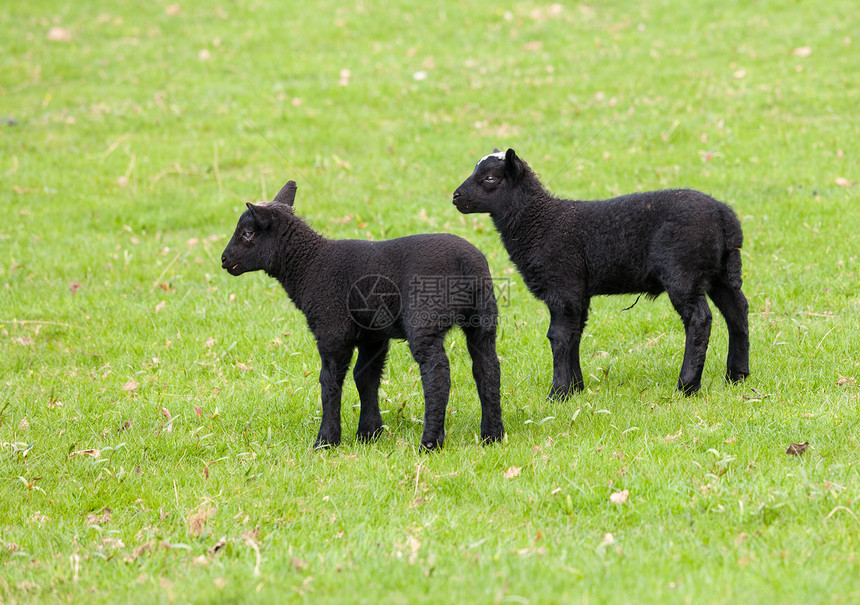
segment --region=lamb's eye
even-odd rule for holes
[[[485,181],[488,182],[493,182],[496,180],[494,176],[492,175],[488,175],[485,177]]]
[[[246,242],[251,240],[254,236],[254,232],[246,230],[247,231],[243,231],[241,235],[241,239]]]

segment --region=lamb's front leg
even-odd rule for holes
[[[425,400],[425,418],[423,434],[421,440],[421,446],[428,450],[443,446],[445,435],[445,417],[450,391],[450,368],[448,359],[444,349],[444,334],[410,338],[410,349],[415,360],[419,364]]]
[[[358,346],[358,357],[353,371],[353,375],[360,399],[360,411],[357,434],[357,439],[365,441],[370,440],[378,436],[382,431],[383,423],[378,402],[378,392],[389,346],[389,340],[367,344]]]
[[[339,445],[341,438],[341,399],[343,382],[351,360],[352,352],[352,347],[324,347],[320,344],[321,367],[320,376],[322,407],[322,417],[320,429],[314,447],[321,448]]]
[[[563,310],[556,310],[550,309],[551,318],[547,337],[550,342],[553,358],[553,377],[552,388],[547,399],[561,399],[567,397],[573,390],[580,391],[584,388],[584,382],[579,361],[579,346],[584,322],[580,308],[574,309],[568,307]]]

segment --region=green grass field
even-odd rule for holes
[[[0,411],[0,602],[617,603],[860,603],[860,120],[860,18],[851,0],[680,3],[656,0],[579,4],[412,2],[58,2],[37,0],[0,6]],[[418,451],[424,407],[418,371],[404,344],[394,345],[380,394],[387,431],[375,444],[355,443],[359,399],[349,376],[344,395],[344,444],[330,451],[311,450],[319,424],[318,356],[303,318],[274,281],[259,273],[233,278],[220,269],[220,254],[246,201],[268,200],[289,177],[298,180],[297,211],[328,237],[381,239],[423,232],[448,231],[468,238],[486,254],[494,275],[511,283],[501,308],[499,340],[506,440],[497,446],[477,446],[480,411],[461,332],[448,338],[453,384],[444,451],[428,455]],[[716,310],[702,393],[685,399],[674,391],[683,351],[683,328],[665,296],[633,307],[634,296],[596,298],[582,347],[587,390],[563,402],[545,402],[551,376],[547,311],[525,290],[487,216],[461,216],[451,204],[451,193],[493,147],[514,147],[555,193],[586,199],[664,187],[695,187],[733,205],[744,223],[744,288],[750,303],[752,377],[740,386],[723,383],[726,329]],[[785,455],[792,443],[810,442],[804,455]]]

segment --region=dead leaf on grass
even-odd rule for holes
[[[417,560],[419,551],[421,544],[419,540],[413,535],[409,535],[407,539],[407,545],[409,552],[408,563],[413,566]]]
[[[153,539],[135,548],[131,554],[126,556],[123,560],[128,563],[132,563],[142,556],[142,555],[155,549],[156,543]]]
[[[51,41],[67,42],[72,40],[72,36],[70,31],[63,27],[55,26],[56,27],[51,27],[47,34],[47,39]]]
[[[26,521],[27,524],[37,524],[41,525],[50,520],[46,515],[41,512],[42,511],[36,510]]]
[[[82,456],[89,456],[99,460],[100,456],[100,449],[86,449],[82,450],[74,451],[69,453],[69,457]]]
[[[843,386],[851,384],[856,384],[856,380],[852,377],[840,376],[836,382],[837,386]]]
[[[225,547],[227,542],[226,540],[226,536],[222,536],[214,545],[207,550],[207,554],[211,555],[215,554],[221,550]]]
[[[802,443],[793,443],[786,449],[786,454],[798,456],[802,454],[807,450],[809,446],[809,442],[804,442]]]
[[[204,533],[208,519],[212,517],[217,511],[217,509],[209,504],[205,503],[189,513],[187,520],[189,528],[188,533],[194,537],[199,537]]]
[[[297,572],[302,572],[310,564],[306,561],[293,557],[291,560],[291,565],[293,569]]]
[[[851,186],[855,183],[843,177],[836,177],[834,181],[838,186],[843,187],[849,187]]]
[[[522,467],[512,466],[505,470],[503,474],[504,478],[509,479],[516,477],[520,474],[521,468]]]
[[[124,548],[125,546],[124,542],[120,538],[112,537],[103,538],[102,543],[105,547],[112,549]]]
[[[194,565],[201,566],[208,566],[209,564],[209,560],[206,555],[199,555],[199,556],[193,559],[193,561]]]
[[[87,527],[95,524],[102,525],[106,524],[110,521],[111,515],[111,509],[106,507],[105,507],[101,514],[92,513],[87,516],[86,521]]]
[[[668,434],[664,437],[664,441],[667,442],[673,442],[679,438],[682,434],[684,429],[680,428],[679,428],[678,432],[674,434]]]
[[[131,379],[124,384],[122,388],[123,391],[132,392],[136,390],[139,385],[139,383],[132,379]]]
[[[626,489],[619,492],[616,492],[610,495],[610,502],[617,504],[622,504],[628,500],[629,494],[629,490]]]

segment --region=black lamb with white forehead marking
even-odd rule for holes
[[[484,442],[501,440],[503,433],[500,403],[500,370],[495,348],[497,309],[489,267],[482,253],[467,241],[450,234],[422,234],[385,241],[330,240],[317,233],[292,211],[297,186],[290,180],[269,205],[248,204],[222,257],[222,267],[233,275],[260,270],[277,279],[305,317],[317,343],[321,361],[322,420],[315,446],[339,445],[341,438],[341,387],[356,347],[359,353],[353,373],[360,400],[358,439],[371,439],[382,432],[383,423],[378,403],[378,391],[391,339],[407,339],[413,357],[419,364],[425,399],[425,420],[421,445],[428,450],[442,445],[445,434],[444,424],[450,389],[450,367],[444,347],[445,334],[456,324],[463,329],[482,408],[481,435]],[[428,284],[434,286],[429,295],[414,290]]]
[[[579,354],[580,339],[586,324],[591,296],[606,294],[643,293],[653,298],[665,291],[684,324],[687,342],[677,388],[688,394],[700,389],[711,325],[711,313],[705,296],[709,296],[725,318],[729,334],[726,379],[738,382],[749,375],[748,303],[742,291],[741,260],[742,231],[738,218],[730,207],[701,192],[683,189],[631,194],[603,201],[575,201],[556,198],[545,189],[529,166],[511,149],[484,157],[467,180],[455,191],[453,202],[462,213],[489,212],[510,256],[531,292],[547,304],[551,316],[548,334],[553,354],[553,382],[550,397],[562,396],[584,387]]]

